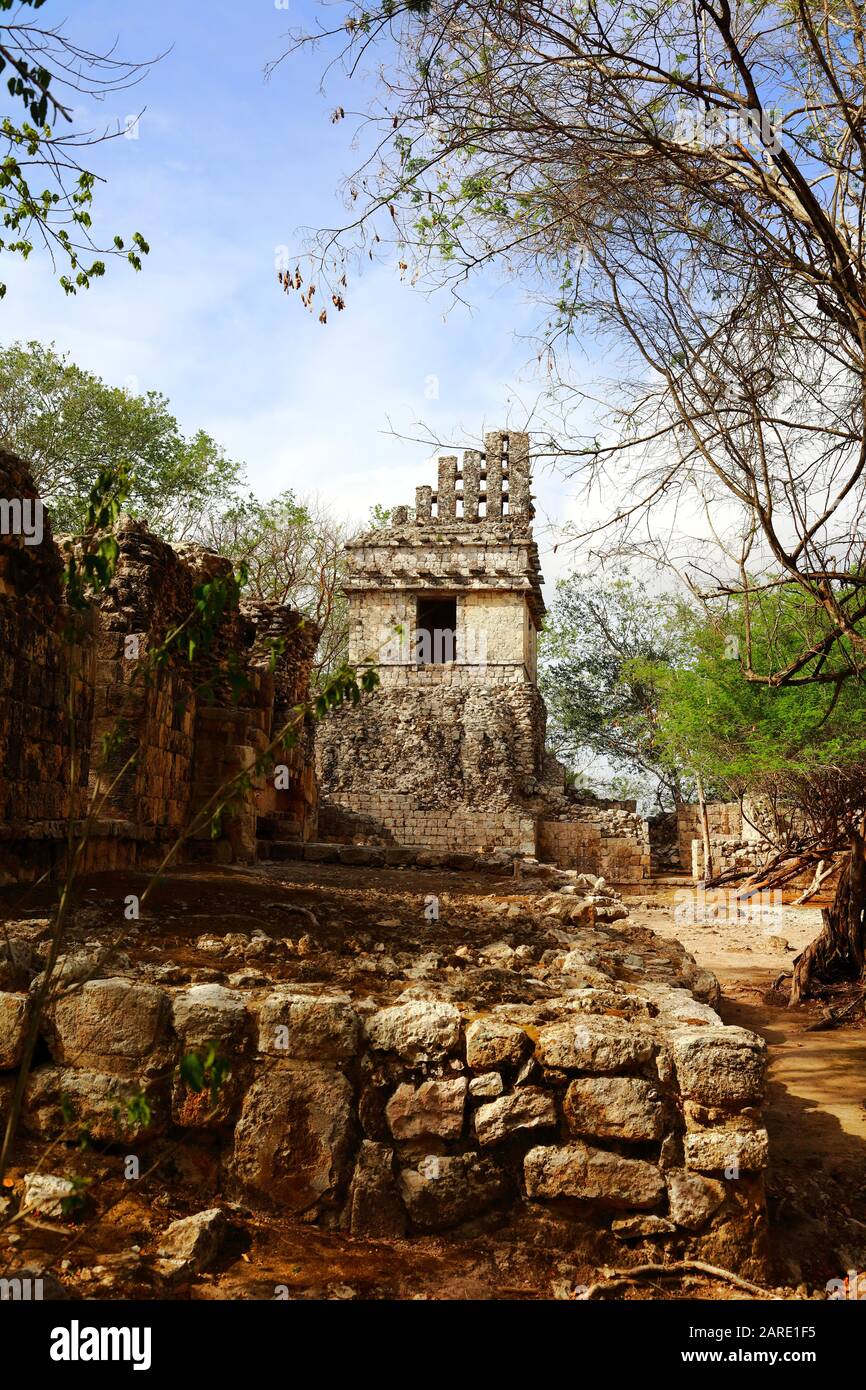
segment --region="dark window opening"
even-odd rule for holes
[[[416,632],[416,661],[420,664],[444,664],[456,660],[456,649],[457,607],[456,598],[424,598],[417,601]]]

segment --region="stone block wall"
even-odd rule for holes
[[[692,866],[692,841],[702,837],[700,811],[698,804],[680,804],[677,809],[677,834],[681,867],[689,872]],[[739,803],[708,802],[707,807],[708,827],[711,840],[718,837],[742,837],[743,819]]]
[[[545,954],[547,989],[539,993],[537,965],[525,977],[511,952],[509,1003],[489,998],[489,970],[411,984],[395,997],[371,998],[368,975],[353,993],[316,983],[266,981],[230,988],[211,983],[169,987],[132,967],[118,973],[106,968],[55,1000],[42,1023],[43,1055],[28,1081],[23,1122],[28,1135],[57,1142],[54,1163],[84,1125],[94,1140],[121,1153],[167,1136],[179,1146],[207,1135],[237,1197],[291,1219],[344,1227],[357,1237],[396,1238],[449,1231],[492,1211],[574,1222],[574,1246],[588,1260],[701,1258],[755,1276],[764,1268],[766,1225],[762,1176],[768,1162],[768,1140],[761,1119],[767,1049],[759,1035],[723,1025],[714,1008],[719,985],[678,946],[632,926],[597,893],[587,898],[555,891],[533,898],[508,897],[507,908],[537,914],[539,932],[571,922],[573,944]],[[32,935],[0,997],[0,1114],[20,1051],[28,1010],[27,978],[41,963]],[[232,1069],[216,1105],[187,1091],[176,1069],[184,1052],[212,1043]],[[124,1101],[143,1092],[151,1109],[147,1125]],[[238,958],[234,938],[196,943]],[[278,945],[259,939],[257,965]]]
[[[766,849],[754,839],[748,840],[736,835],[727,836],[718,834],[710,836],[710,845],[713,862],[713,874],[716,875],[734,870],[748,874],[760,866],[766,859]],[[691,863],[690,867],[693,879],[698,882],[705,877],[705,864],[703,840],[696,837],[691,844]]]
[[[620,884],[642,882],[650,877],[650,854],[649,831],[647,821],[635,813],[587,807],[585,817],[554,820],[541,820],[539,828],[539,857],[563,867],[600,875],[610,882]]]
[[[357,707],[345,708],[319,728],[317,742],[318,772],[327,804],[375,818],[386,837],[405,844],[426,844],[435,849],[477,849],[504,846],[536,853],[535,815],[526,801],[538,762],[539,696],[536,688],[523,682],[506,682],[494,687],[452,684],[444,667],[442,678],[429,671],[430,683],[384,684]]]
[[[708,827],[714,874],[736,870],[748,873],[761,865],[767,856],[769,845],[760,828],[760,822],[746,802],[744,809],[737,803],[707,802]],[[680,864],[697,881],[705,877],[704,850],[699,807],[695,805],[681,805],[677,810],[677,823]],[[756,821],[755,825],[750,822],[750,814]]]
[[[177,831],[185,822],[189,809],[195,724],[194,675],[190,669],[174,659],[156,670],[147,683],[141,679],[141,662],[164,638],[172,622],[191,610],[193,603],[193,577],[174,550],[140,525],[124,521],[118,531],[119,557],[112,585],[99,601],[94,645],[95,661],[95,697],[91,743],[95,750],[121,726],[122,736],[114,740],[111,754],[91,776],[91,790],[104,801],[104,819],[128,823],[134,838],[160,828]],[[135,764],[118,782],[117,777],[133,756]]]
[[[148,653],[192,613],[197,585],[230,572],[230,563],[192,544],[173,548],[127,517],[118,522],[119,558],[111,584],[80,622],[74,635],[61,581],[63,562],[45,510],[39,542],[9,532],[0,537],[0,880],[28,879],[58,868],[64,857],[69,815],[79,828],[90,805],[99,808],[82,868],[91,869],[154,863],[225,779],[251,766],[305,693],[318,634],[298,613],[276,604],[237,604],[222,613],[209,646],[191,663],[175,651],[152,670],[147,665]],[[258,777],[226,815],[217,841],[203,825],[188,853],[247,861],[255,858],[259,833],[304,839],[315,835],[316,796],[311,731],[306,727],[299,745],[285,753],[286,784],[277,791],[272,778]],[[0,498],[36,498],[31,478],[21,462],[3,454],[0,458]],[[230,654],[245,682],[237,690],[221,675],[221,664]],[[272,663],[271,644],[276,637],[282,648]]]
[[[599,827],[588,821],[571,821],[541,820],[539,827],[538,853],[541,860],[582,872],[595,872],[601,856],[601,835]]]
[[[48,514],[41,512],[42,540],[32,543],[10,529],[0,535],[0,880],[17,877],[31,848],[28,838],[21,842],[21,827],[34,827],[34,832],[60,836],[71,806],[75,815],[83,815],[87,801],[96,662],[92,643],[70,654],[63,635],[70,618],[60,594],[61,557],[53,542]],[[21,461],[0,450],[0,500],[26,502],[33,508],[40,504],[31,477]]]

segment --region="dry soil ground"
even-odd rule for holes
[[[764,921],[738,920],[735,911],[724,907],[714,920],[701,911],[690,911],[691,890],[656,887],[652,895],[626,896],[633,919],[664,936],[678,938],[700,964],[715,972],[723,991],[720,1013],[726,1022],[751,1029],[766,1037],[770,1056],[768,1102],[764,1111],[771,1142],[772,1167],[767,1181],[774,1238],[783,1278],[793,1285],[817,1286],[852,1269],[863,1270],[866,1253],[866,1030],[862,1022],[814,1031],[825,1010],[819,1001],[791,1010],[786,1005],[787,981],[774,991],[773,985],[783,971],[789,974],[794,957],[820,930],[822,897],[801,908],[785,902]]]

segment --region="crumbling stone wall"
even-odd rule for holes
[[[180,1151],[207,1136],[238,1198],[296,1220],[345,1227],[358,1237],[401,1238],[457,1228],[491,1211],[574,1222],[574,1246],[584,1258],[617,1264],[630,1259],[698,1257],[755,1276],[764,1268],[766,1225],[762,1175],[768,1161],[768,1139],[761,1118],[767,1048],[755,1033],[723,1025],[717,1013],[718,983],[680,947],[628,922],[624,905],[596,879],[547,868],[533,888],[474,900],[488,920],[530,921],[535,947],[475,943],[438,973],[429,962],[403,980],[367,970],[362,956],[336,989],[325,973],[277,983],[262,974],[287,960],[282,928],[198,939],[203,959],[257,964],[220,983],[169,983],[152,963],[103,965],[54,1001],[42,1023],[43,1057],[29,1079],[22,1125],[31,1137],[73,1143],[81,1124],[99,1144],[139,1148],[168,1135]],[[45,943],[31,922],[10,925],[19,975],[0,994],[0,1115],[26,1027],[29,979],[41,966]],[[211,1044],[232,1067],[217,1106],[186,1089],[176,1067],[183,1053]],[[123,1099],[141,1092],[148,1098],[150,1118],[128,1114]],[[71,983],[83,961],[72,956],[61,964]]]
[[[528,435],[498,431],[485,436],[485,450],[439,459],[438,487],[419,486],[412,519],[404,506],[394,509],[391,526],[374,529],[347,545],[350,661],[377,668],[381,687],[358,707],[342,709],[319,730],[317,756],[324,826],[344,840],[357,816],[377,823],[373,829],[355,820],[360,838],[428,845],[434,850],[481,850],[500,846],[599,872],[621,881],[641,879],[650,873],[645,822],[598,807],[591,817],[564,793],[565,771],[545,753],[546,710],[537,685],[537,639],[544,615],[538,552],[533,538]],[[425,600],[453,603],[453,646],[436,653],[425,637]]]
[[[77,817],[83,814],[87,799],[94,695],[95,655],[92,645],[70,653],[63,634],[70,618],[61,594],[61,557],[52,539],[50,518],[41,512],[41,539],[30,544],[24,535],[7,528],[0,536],[0,882],[18,877],[26,861],[39,861],[40,840],[62,836],[70,806]],[[22,462],[0,450],[0,500],[40,505],[33,482]]]
[[[96,663],[94,717],[90,743],[97,748],[121,726],[122,736],[114,741],[111,755],[91,779],[94,792],[105,799],[103,820],[128,824],[130,839],[150,837],[157,828],[177,832],[189,814],[195,720],[192,671],[174,658],[158,669],[146,683],[141,680],[141,661],[193,607],[193,580],[189,569],[167,543],[148,533],[144,526],[125,519],[118,529],[119,557],[112,585],[100,600],[94,643]],[[131,757],[136,761],[129,773],[116,780]]]
[[[174,653],[152,670],[146,666],[148,653],[191,615],[197,585],[231,571],[229,562],[193,544],[173,548],[128,517],[120,520],[116,533],[120,555],[112,582],[71,638],[71,617],[62,589],[62,560],[45,511],[41,538],[30,545],[20,533],[0,535],[0,876],[26,879],[58,867],[64,857],[69,815],[79,828],[90,805],[98,807],[82,869],[154,863],[227,778],[249,768],[306,692],[318,633],[295,611],[276,604],[242,604],[226,609],[209,648],[191,663]],[[215,841],[208,825],[198,832],[184,854],[252,862],[261,839],[315,837],[316,798],[311,731],[306,727],[300,745],[280,755],[286,771],[281,784],[260,775],[234,804]],[[31,478],[18,459],[0,455],[0,498],[36,497]],[[239,691],[214,674],[230,652],[244,681]],[[283,646],[273,662],[271,642],[276,637]]]
[[[565,868],[575,868],[582,872],[596,872],[611,882],[620,884],[641,882],[649,878],[651,869],[648,821],[636,813],[587,807],[583,818],[574,818],[574,811],[567,819],[541,820],[539,828],[539,857]]]
[[[743,823],[740,803],[709,802],[706,807],[710,840],[727,837],[741,839]],[[681,867],[690,872],[692,865],[693,840],[702,838],[700,810],[698,804],[681,804],[677,809],[677,833]]]
[[[714,874],[735,870],[748,872],[759,866],[767,856],[769,844],[762,831],[760,818],[749,803],[707,803],[708,827]],[[681,805],[677,811],[678,840],[681,866],[698,882],[705,877],[705,859],[699,807],[695,805]]]
[[[759,866],[766,859],[766,853],[758,842],[737,836],[714,835],[710,837],[710,845],[714,875],[733,871],[749,873]],[[690,870],[693,878],[697,883],[705,877],[705,861],[703,839],[693,839],[691,846],[691,859]]]

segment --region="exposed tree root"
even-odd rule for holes
[[[840,976],[855,980],[864,978],[864,915],[866,911],[866,841],[863,834],[852,828],[849,833],[851,852],[841,871],[832,907],[822,910],[823,927],[820,933],[795,960],[789,1006],[795,1006],[810,995],[814,981],[826,982]]]
[[[866,1000],[866,995],[861,993],[840,1009],[828,1009],[820,1019],[806,1027],[805,1031],[825,1031],[837,1027],[849,1018],[858,1009],[863,1007]]]
[[[675,1277],[695,1273],[724,1281],[743,1291],[765,1300],[778,1300],[780,1296],[770,1292],[765,1288],[729,1271],[698,1260],[686,1260],[665,1264],[647,1264],[635,1266],[631,1269],[613,1269],[606,1272],[606,1278],[590,1286],[581,1294],[577,1296],[577,1301],[586,1301],[605,1297],[619,1288],[639,1284],[645,1279],[663,1277]]]

